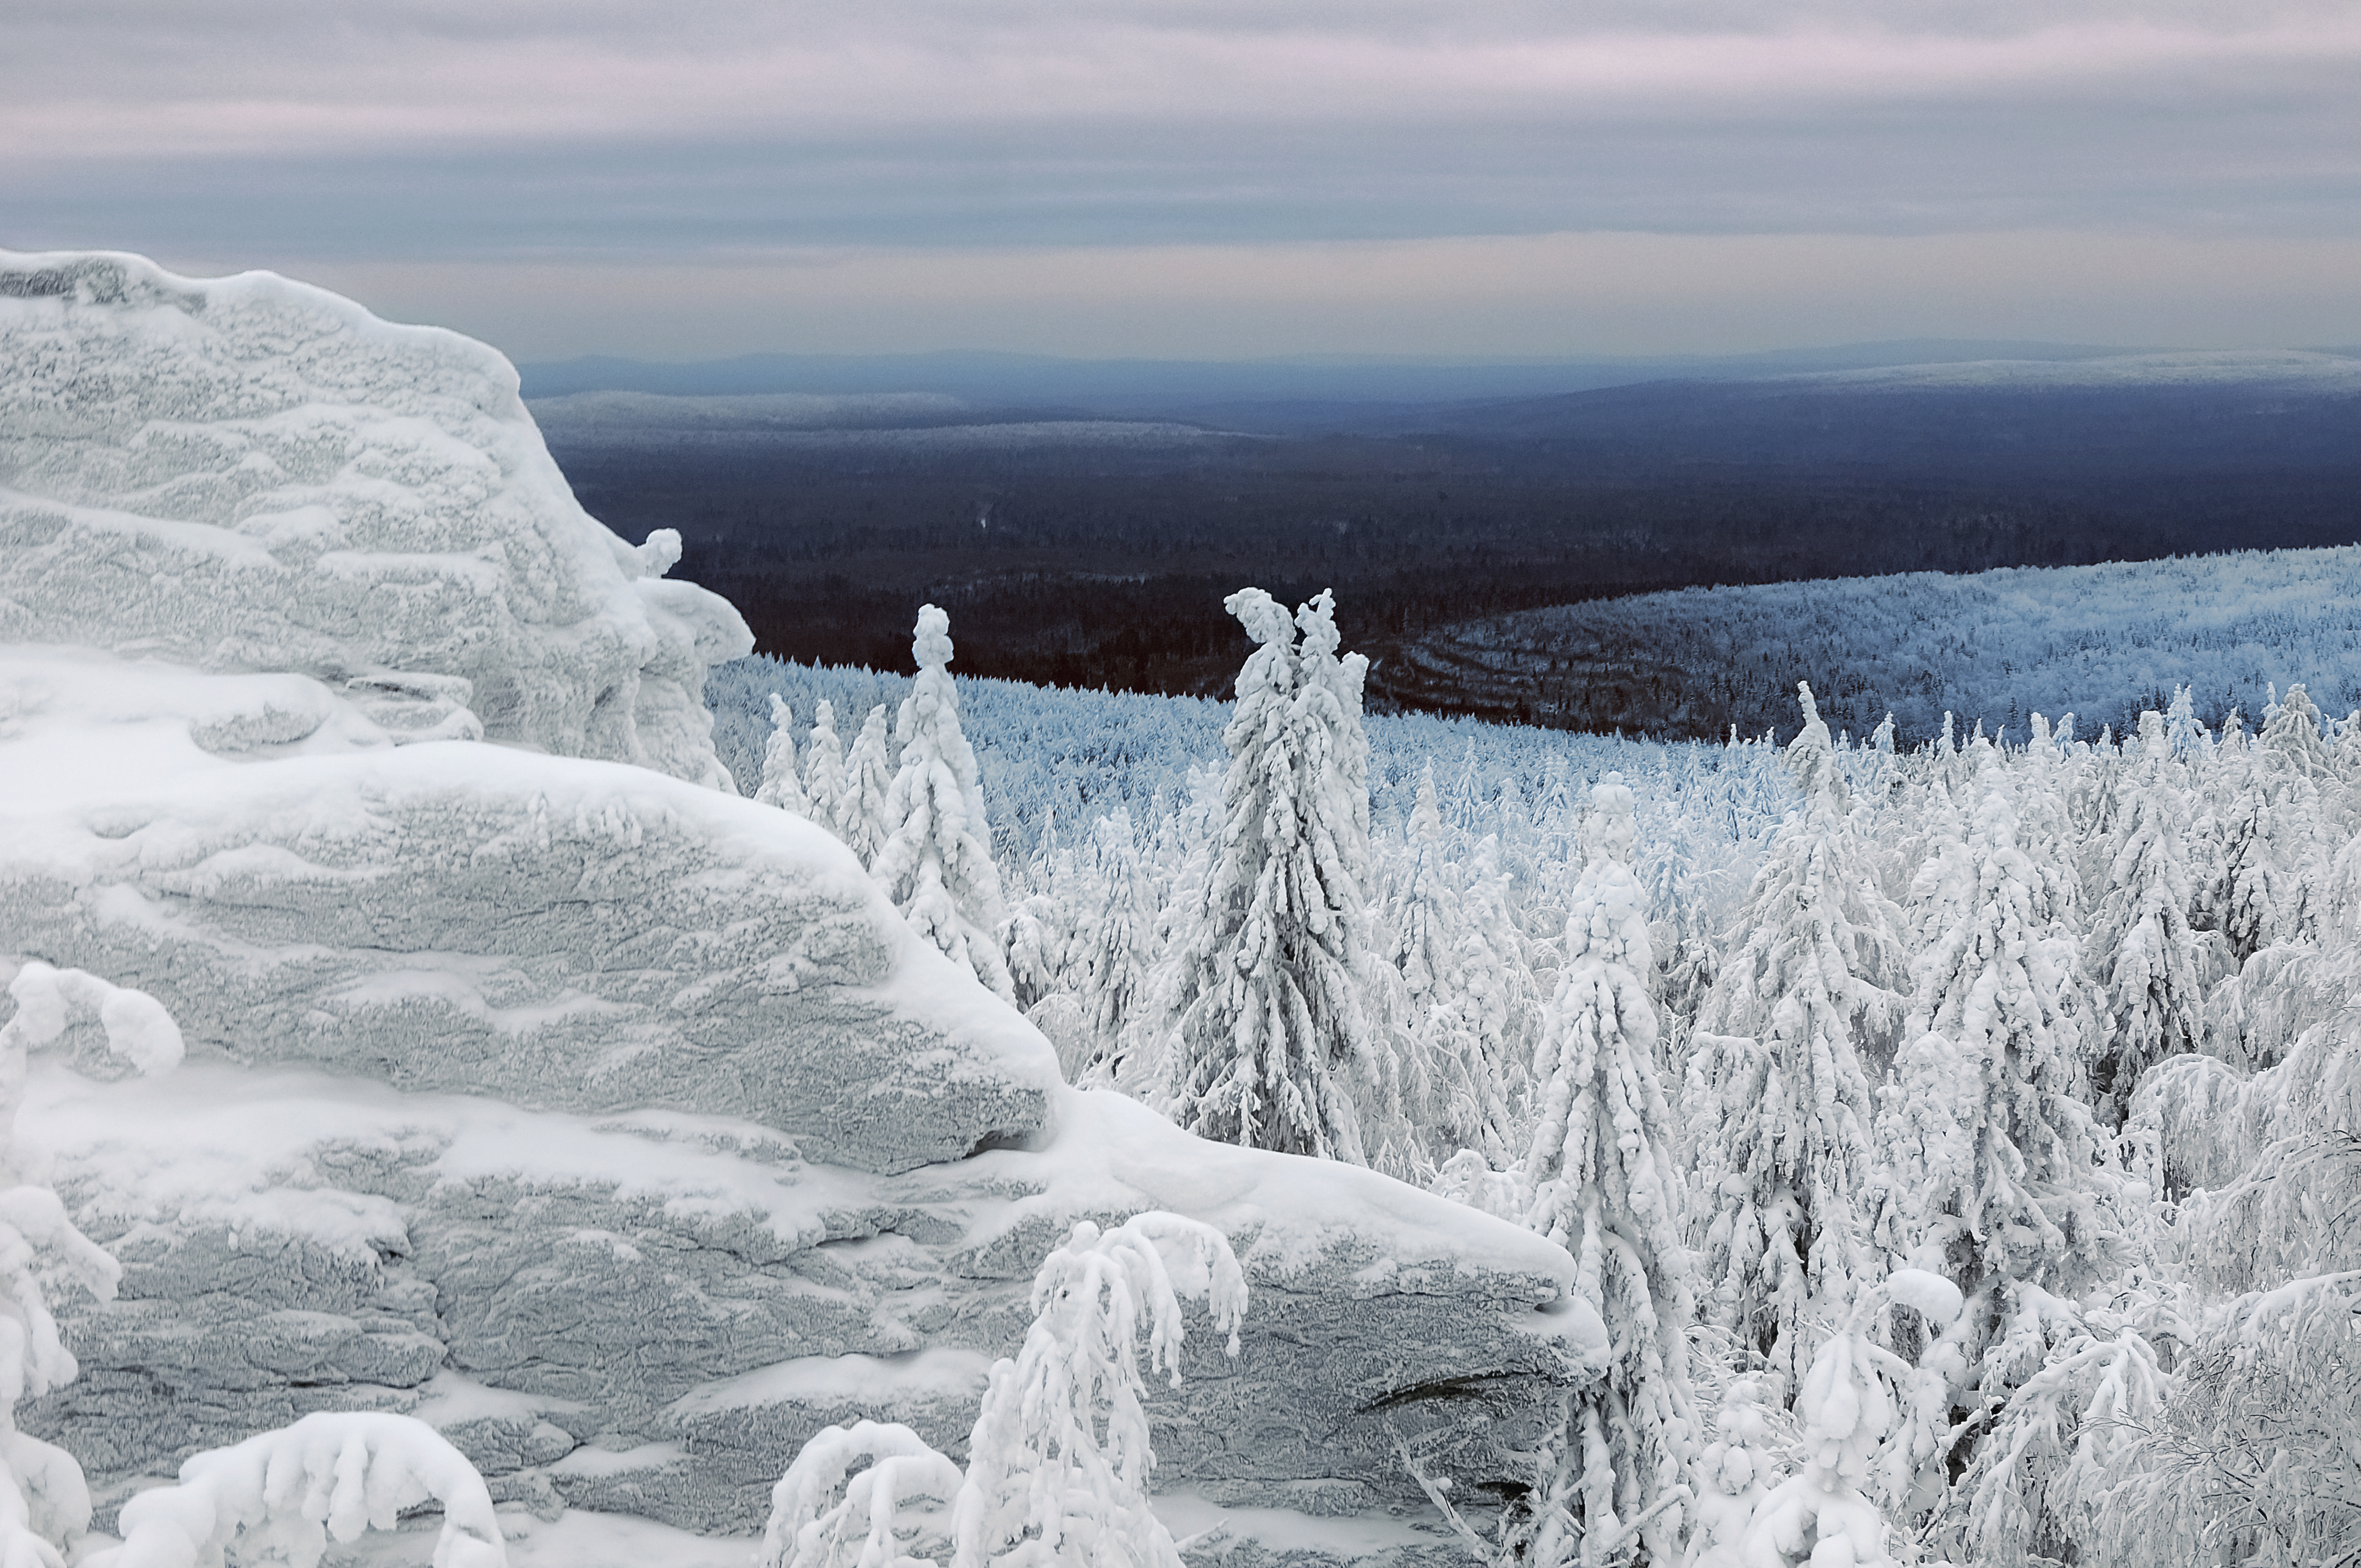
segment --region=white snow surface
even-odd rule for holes
[[[342,297],[264,272],[192,280],[126,254],[0,252],[0,641],[82,643],[225,672],[297,672],[346,695],[393,738],[484,736],[552,752],[634,762],[704,784],[725,784],[701,696],[705,668],[752,649],[744,621],[719,597],[662,576],[678,553],[675,536],[629,545],[581,510],[520,399],[513,367],[489,346],[441,329],[388,323]]]
[[[13,946],[163,995],[194,1053],[353,1069],[408,1086],[500,1093],[525,1103],[612,1111],[654,1106],[740,1113],[805,1140],[806,1154],[889,1168],[922,1163],[1038,1128],[1058,1072],[1046,1043],[1009,1010],[979,1002],[949,962],[915,937],[840,843],[803,818],[637,767],[456,741],[394,747],[346,695],[301,675],[225,675],[88,651],[0,648],[0,922]]]

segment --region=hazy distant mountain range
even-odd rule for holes
[[[1324,431],[1375,434],[1530,423],[1533,410],[1511,412],[1502,406],[1661,383],[1847,388],[2105,388],[2253,382],[2298,383],[2316,391],[2361,390],[2361,349],[2185,351],[2013,341],[1916,339],[1733,356],[1537,361],[1456,361],[1319,356],[1243,362],[1073,359],[976,351],[873,356],[767,354],[685,364],[597,356],[520,367],[525,397],[577,424],[592,421],[601,427],[895,429],[1063,419],[1165,419],[1241,431],[1291,434]],[[664,399],[697,399],[696,409],[663,406]]]

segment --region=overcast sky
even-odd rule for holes
[[[0,247],[134,248],[192,273],[264,266],[341,288],[388,314],[459,326],[526,360],[598,351],[680,359],[755,351],[874,352],[962,347],[1205,358],[1316,352],[1519,356],[1719,352],[1929,334],[2202,346],[2361,344],[2361,8],[2350,1],[1657,0],[1657,4],[938,0],[626,4],[591,0],[0,0]]]

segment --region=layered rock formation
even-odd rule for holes
[[[705,667],[751,651],[752,637],[727,601],[662,575],[679,557],[676,534],[629,546],[577,506],[518,397],[515,370],[494,350],[445,330],[389,324],[341,297],[265,273],[195,281],[123,254],[0,255],[0,641],[85,644],[226,671],[298,671],[346,694],[394,735],[437,738],[481,735],[564,755],[613,757],[710,784],[721,780],[700,695]]]
[[[632,574],[641,556],[579,511],[515,403],[512,375],[492,352],[266,277],[191,284],[126,258],[0,258],[0,974],[34,957],[141,987],[172,1009],[189,1056],[171,1076],[129,1080],[70,1038],[35,1066],[26,1115],[76,1221],[125,1264],[116,1301],[65,1303],[81,1378],[20,1412],[25,1427],[75,1452],[109,1500],[181,1457],[321,1408],[414,1410],[444,1429],[511,1500],[634,1511],[701,1530],[751,1527],[799,1441],[830,1420],[900,1419],[957,1453],[988,1364],[1021,1338],[1033,1268],[1076,1221],[1167,1207],[1229,1233],[1254,1289],[1240,1357],[1192,1340],[1185,1385],[1156,1401],[1160,1484],[1318,1515],[1411,1506],[1396,1440],[1449,1428],[1466,1481],[1503,1480],[1566,1384],[1598,1375],[1604,1331],[1565,1296],[1572,1260],[1532,1235],[1358,1169],[1202,1145],[1123,1098],[1065,1089],[1041,1036],[908,930],[843,847],[800,819],[716,790],[697,661],[736,651],[733,617],[697,589]]]

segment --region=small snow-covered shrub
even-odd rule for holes
[[[960,1468],[905,1425],[863,1420],[850,1429],[830,1425],[807,1441],[774,1490],[772,1512],[754,1568],[830,1568],[854,1563],[862,1568],[930,1568],[932,1560],[915,1554],[918,1546],[939,1550],[949,1540],[950,1520],[939,1506],[954,1500],[964,1480]]]
[[[1247,1288],[1227,1240],[1207,1224],[1154,1211],[1107,1232],[1085,1220],[1038,1271],[1031,1299],[1036,1316],[1019,1354],[994,1365],[971,1441],[965,1475],[906,1427],[863,1422],[850,1430],[830,1426],[809,1441],[779,1483],[757,1568],[936,1568],[940,1559],[915,1553],[950,1550],[951,1568],[1180,1568],[1177,1548],[1148,1504],[1148,1479],[1154,1462],[1138,1358],[1140,1332],[1148,1334],[1149,1367],[1179,1386],[1183,1300],[1202,1300],[1235,1356]],[[851,1463],[866,1455],[873,1463],[854,1474]]]
[[[87,1568],[216,1568],[233,1547],[244,1561],[280,1561],[295,1568],[316,1568],[331,1540],[349,1543],[369,1529],[390,1530],[402,1511],[430,1500],[440,1504],[445,1519],[432,1559],[433,1568],[506,1568],[506,1551],[487,1487],[470,1463],[431,1427],[411,1417],[381,1412],[320,1412],[229,1447],[198,1453],[181,1464],[178,1485],[141,1492],[124,1506],[119,1519],[125,1544],[92,1557]]]
[[[107,1050],[149,1074],[178,1064],[183,1048],[181,1032],[159,1002],[145,992],[116,986],[80,970],[60,970],[37,960],[19,966],[7,988],[16,1011],[0,1031],[0,1568],[63,1568],[65,1552],[87,1529],[92,1506],[82,1471],[70,1453],[16,1430],[16,1406],[73,1381],[80,1368],[60,1337],[45,1284],[62,1278],[103,1301],[113,1298],[121,1267],[73,1224],[53,1190],[32,1179],[36,1164],[16,1133],[30,1050],[56,1044],[77,1019],[95,1019]]]

